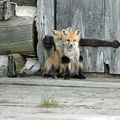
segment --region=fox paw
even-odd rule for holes
[[[79,61],[82,62],[83,60],[83,56],[80,55],[79,57]]]
[[[65,74],[67,75],[64,75],[64,79],[70,79],[70,75],[69,74]]]
[[[79,79],[86,79],[85,75],[84,74],[80,74],[79,77]]]
[[[70,72],[68,68],[68,66],[65,71],[64,78],[65,79],[70,79],[71,75],[70,76]]]
[[[65,63],[69,63],[70,62],[70,58],[66,56],[64,56],[63,55],[62,60],[63,65]]]
[[[50,75],[48,74],[43,74],[43,77],[50,77]]]

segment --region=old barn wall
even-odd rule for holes
[[[4,15],[3,18],[4,18],[6,11],[7,11],[8,16],[11,12],[11,11],[14,13],[11,18],[3,20],[2,18],[0,21],[0,76],[4,76],[8,75],[8,68],[10,67],[11,72],[12,74],[13,67],[12,65],[14,64],[12,60],[12,63],[8,58],[8,56],[10,56],[14,57],[16,66],[14,67],[17,71],[17,72],[21,70],[23,67],[25,63],[25,60],[22,55],[24,55],[27,57],[31,56],[35,56],[35,44],[34,44],[36,40],[35,37],[35,25],[34,16],[31,16],[31,15],[33,12],[33,8],[35,8],[36,2],[35,4],[35,0],[9,0],[11,1],[7,0],[7,3],[5,4],[12,2],[11,5],[7,6],[5,8],[5,10],[3,10],[4,7],[1,7],[1,6],[5,6],[4,4],[1,4],[0,7],[0,13]],[[15,14],[19,12],[24,13],[24,15],[19,14]],[[24,5],[18,7],[17,5]],[[34,9],[34,13],[36,12]],[[3,2],[5,1],[3,0],[2,0]],[[12,4],[12,8],[11,6]],[[10,76],[12,76],[11,74]],[[32,10],[32,13],[31,12]]]
[[[36,23],[38,35],[36,39],[36,42],[38,38],[37,51],[37,56],[38,56],[41,67],[46,59],[53,51],[53,49],[48,49],[44,48],[42,40],[47,35],[51,35],[51,30],[56,28],[60,30],[61,29],[70,26],[81,29],[81,37],[84,38],[96,38],[98,39],[110,41],[115,40],[119,40],[120,42],[120,33],[119,35],[120,27],[120,0],[24,0],[12,0],[10,1],[15,2],[19,5],[31,6],[35,6],[37,1],[37,12]],[[120,74],[120,48],[114,49],[116,48],[106,47],[80,47],[82,56],[83,54],[84,60],[84,71],[87,72],[97,72],[102,73],[107,71],[113,74]],[[0,22],[1,27],[0,28],[2,30],[0,34],[4,39],[0,39],[0,51],[2,55],[6,49],[9,54],[9,50],[7,50],[10,46],[14,46],[13,48],[10,48],[10,54],[11,53],[17,50],[16,48],[13,50],[15,44],[21,46],[19,51],[18,49],[17,53],[23,52],[22,45],[25,49],[26,48],[24,52],[30,52],[34,53],[34,48],[32,40],[32,36],[33,30],[32,26],[34,21],[29,19],[29,23],[27,21],[28,27],[23,25],[19,26],[18,26],[16,31],[14,31],[14,26],[13,25],[13,29],[8,26],[9,29],[4,28],[3,23],[4,22]],[[9,35],[11,30],[8,30],[11,29],[13,30],[10,37],[8,40],[9,44],[6,44],[2,42],[5,40],[4,36]],[[15,35],[18,30],[18,34],[20,29],[22,32],[24,36],[20,35],[19,35],[20,39],[16,39],[18,38]],[[21,38],[25,36],[26,40]],[[12,36],[14,36],[13,38],[12,40]],[[5,32],[6,30],[7,34]],[[9,42],[12,41],[12,43]],[[28,35],[30,34],[31,36]]]
[[[71,26],[76,28],[80,28],[81,30],[81,36],[84,38],[94,38],[106,40],[110,41],[115,40],[120,40],[120,33],[119,35],[120,27],[120,1],[118,0],[57,0],[57,25],[56,23],[57,29],[61,29],[65,27]],[[120,74],[120,48],[116,49],[112,48],[98,47],[100,48],[85,47],[81,47],[81,52],[84,57],[84,65],[85,71],[90,72],[103,72],[105,71],[104,67],[109,65],[108,70],[110,67],[110,73],[115,74]]]
[[[120,0],[105,0],[105,39],[110,41],[112,40],[116,40],[120,41]],[[104,62],[108,63],[110,67],[110,73],[115,74],[120,74],[120,48],[116,49],[112,48],[104,48]]]

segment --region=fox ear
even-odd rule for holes
[[[74,30],[74,28],[70,27],[69,27],[65,29],[68,31],[71,32],[75,31]]]
[[[54,36],[58,35],[58,31],[54,30],[53,31],[52,29],[51,34]]]
[[[65,29],[62,30],[62,35],[66,36],[67,34],[67,30]]]
[[[79,29],[75,31],[76,35],[80,36],[80,29]]]

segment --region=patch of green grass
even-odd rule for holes
[[[45,97],[43,98],[42,98],[40,106],[43,107],[54,108],[59,107],[59,101],[58,101],[51,97]]]

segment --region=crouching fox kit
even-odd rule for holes
[[[64,56],[63,51],[63,44],[61,31],[52,30],[54,31],[51,32],[54,40],[56,50],[54,52],[45,62],[43,70],[43,75],[45,76],[49,76],[51,74],[53,78],[54,76],[55,78],[56,74],[55,75],[56,71],[60,71],[61,74],[64,68],[64,65],[62,64],[65,60],[66,63],[69,63],[70,61],[70,59],[69,58]]]
[[[52,34],[54,41],[56,49],[55,51],[45,62],[43,73],[43,75],[50,75],[51,72],[53,72],[53,76],[56,76],[54,71],[59,71],[59,74],[63,74],[61,75],[65,77],[63,78],[70,78],[70,76],[77,76],[77,78],[85,78],[85,77],[82,72],[82,62],[79,61],[80,53],[79,48],[80,32],[79,30],[74,31],[70,26],[69,28],[65,29],[61,30],[63,31],[58,31],[54,30],[53,29]]]

